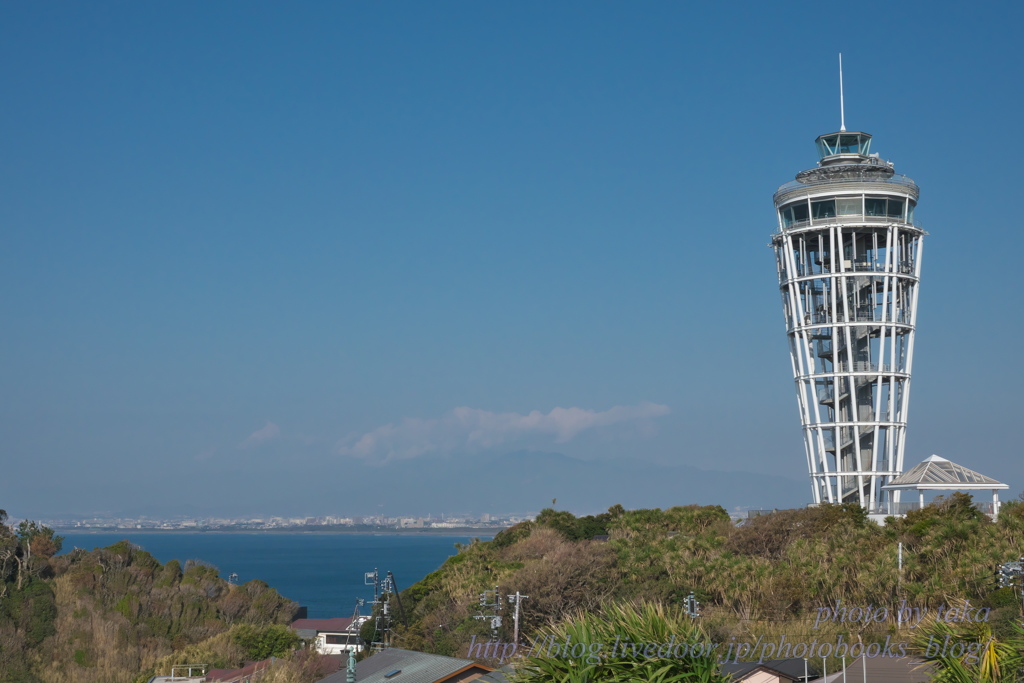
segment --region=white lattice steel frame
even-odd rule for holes
[[[924,231],[912,221],[920,189],[908,178],[893,175],[892,165],[868,154],[870,135],[842,132],[818,137],[820,164],[779,189],[774,198],[778,217],[778,232],[771,237],[776,259],[814,502],[857,502],[872,512],[885,511],[884,485],[902,473]]]

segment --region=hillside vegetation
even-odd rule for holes
[[[860,506],[831,505],[779,512],[734,524],[722,508],[714,506],[625,511],[618,505],[601,515],[582,518],[548,509],[535,520],[506,529],[489,542],[473,542],[401,596],[410,619],[396,631],[396,645],[450,655],[465,654],[471,637],[490,638],[489,621],[477,619],[480,593],[498,586],[503,595],[518,592],[531,597],[523,602],[521,629],[527,640],[541,630],[609,605],[639,600],[679,606],[692,590],[702,603],[702,626],[714,641],[787,635],[790,639],[828,636],[874,642],[907,626],[895,620],[900,605],[932,611],[960,600],[985,609],[984,618],[995,634],[1010,632],[1012,619],[1020,616],[1020,602],[1011,589],[996,589],[994,567],[1024,554],[1024,503],[1007,503],[995,524],[973,507],[969,495],[956,494],[880,527],[867,519]],[[822,610],[840,606],[886,608],[888,619],[863,623],[844,618],[822,621]],[[506,607],[499,640],[512,640],[512,615]],[[903,572],[898,572],[898,543],[903,543]],[[607,541],[589,540],[600,534],[609,536]]]
[[[235,587],[219,577],[216,569],[196,561],[160,563],[148,553],[125,542],[93,551],[77,550],[58,556],[63,541],[48,528],[24,521],[16,530],[2,524],[7,515],[0,510],[0,681],[15,683],[128,683],[147,680],[154,673],[169,674],[171,664],[200,663],[215,666],[239,666],[244,660],[289,653],[298,642],[288,626],[298,607],[259,580]]]
[[[617,505],[600,515],[584,517],[547,509],[534,520],[507,529],[488,542],[474,541],[401,595],[406,621],[395,628],[393,645],[442,654],[466,656],[471,639],[486,640],[491,636],[489,619],[480,619],[479,593],[498,587],[500,594],[525,594],[520,629],[526,644],[539,635],[589,632],[602,639],[601,622],[616,616],[625,631],[652,632],[642,623],[684,624],[681,607],[692,590],[700,600],[703,614],[691,636],[721,643],[774,638],[843,638],[848,642],[880,642],[890,636],[921,645],[923,632],[986,633],[1018,655],[1024,652],[1022,632],[1012,623],[1022,612],[1015,591],[995,586],[994,566],[1019,557],[1024,549],[1024,503],[1006,503],[996,524],[974,508],[968,495],[958,494],[881,527],[867,520],[861,507],[829,505],[774,513],[736,525],[719,506],[694,506],[628,511]],[[0,510],[0,681],[16,683],[134,683],[186,662],[226,668],[272,655],[286,658],[265,680],[304,683],[317,679],[314,664],[287,626],[298,608],[260,580],[233,587],[200,561],[162,563],[130,543],[59,555],[63,541],[49,529],[28,521],[11,529]],[[869,621],[821,616],[839,607],[886,609],[887,619]],[[901,605],[926,612],[922,630],[909,633],[895,618]],[[969,624],[937,620],[937,608],[951,605],[984,617]],[[513,619],[507,605],[498,639],[511,642]],[[534,659],[532,673],[539,676],[557,664]],[[905,548],[902,574],[897,568],[897,546]],[[984,680],[971,668],[965,680]]]

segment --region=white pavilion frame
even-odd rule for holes
[[[1008,485],[933,454],[916,466],[893,480],[882,489],[890,494],[887,509],[889,515],[900,515],[915,507],[921,508],[925,507],[925,491],[959,491],[992,490],[992,507],[985,511],[994,518],[998,516],[1000,505],[998,491],[1008,489]],[[894,494],[898,496],[899,491],[918,491],[918,501],[901,503],[893,498]]]
[[[774,196],[779,226],[773,240],[814,503],[858,503],[873,513],[884,511],[887,502],[882,487],[902,472],[924,232],[913,220],[919,189],[911,179],[894,175],[890,165],[869,154],[870,135],[846,131],[819,137],[820,167],[799,173],[797,180],[782,186]]]

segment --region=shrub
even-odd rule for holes
[[[635,681],[702,681],[706,683],[725,683],[730,679],[718,671],[717,656],[710,652],[703,654],[708,638],[697,623],[679,610],[654,603],[639,602],[609,606],[598,612],[580,613],[540,633],[534,643],[538,648],[538,656],[527,656],[512,679],[518,683],[545,683],[584,682],[631,683]],[[642,651],[635,653],[624,645],[619,652],[611,652],[612,647],[618,643],[640,644],[642,648],[650,644],[662,645],[670,642],[669,651],[653,657]],[[544,649],[546,643],[564,644],[569,643],[583,652],[582,656],[550,656]],[[701,649],[701,655],[677,656],[674,651],[676,647],[688,647],[697,644]]]
[[[260,628],[246,625],[235,626],[231,631],[232,641],[244,650],[246,659],[257,660],[262,660],[273,656],[280,657],[289,653],[299,645],[300,640],[297,634],[289,627],[282,625],[271,625]]]

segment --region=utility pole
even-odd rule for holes
[[[903,542],[898,542],[898,565],[897,584],[897,588],[895,596],[895,600],[898,601],[902,594],[903,557]],[[897,629],[903,626],[897,619]]]
[[[901,584],[902,580],[903,554],[903,546],[902,542],[899,542],[898,547],[898,588]]]
[[[691,619],[695,619],[702,616],[700,610],[700,604],[692,590],[686,600],[686,610]]]
[[[374,585],[374,603],[378,602],[379,575],[376,567],[372,572],[366,572],[364,575],[364,585]]]
[[[394,594],[399,608],[399,614],[403,624],[406,624],[406,617],[404,613],[404,608],[401,601],[399,590],[397,586],[397,582],[392,572],[389,570],[386,577],[386,584],[389,591]]]
[[[481,610],[491,610],[491,614],[486,614],[482,613],[473,617],[475,619],[489,619],[492,633],[492,639],[497,641],[498,635],[498,630],[502,624],[502,618],[498,613],[501,609],[500,592],[497,585],[493,591],[485,591],[480,594],[480,604]]]
[[[997,576],[1000,588],[1010,588],[1019,587],[1022,604],[1022,616],[1024,616],[1024,557],[1022,557],[1016,562],[1007,562],[1001,565],[997,572]]]
[[[402,605],[393,573],[388,571],[382,579],[379,572],[376,568],[371,572],[365,572],[364,577],[364,585],[374,585],[374,599],[372,605],[379,605],[379,610],[374,619],[374,627],[375,639],[371,647],[379,649],[390,647],[390,640],[392,616],[390,602],[393,594],[396,598],[403,621],[404,617],[404,609]],[[378,631],[381,639],[376,639]]]
[[[1016,562],[1017,567],[1015,573],[1015,578],[1016,578],[1018,587],[1020,588],[1022,604],[1022,616],[1024,616],[1024,556],[1022,556],[1017,564]]]
[[[514,604],[514,632],[513,641],[517,646],[519,642],[519,621],[521,601],[530,597],[530,596],[521,595],[518,590],[514,595],[507,595],[510,604]]]

